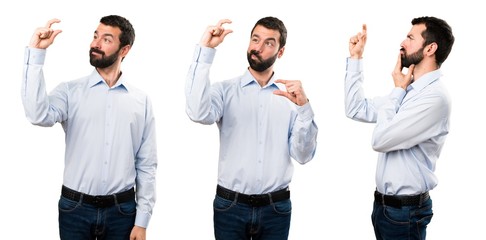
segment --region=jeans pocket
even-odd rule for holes
[[[215,211],[226,211],[230,209],[231,209],[231,207],[235,205],[235,202],[230,200],[225,199],[218,196],[216,196],[213,202],[213,207]]]
[[[272,203],[273,208],[275,212],[279,214],[286,215],[291,214],[292,208],[291,200],[289,199],[281,201]]]
[[[386,206],[383,209],[383,213],[386,219],[390,222],[396,224],[408,224],[410,219],[410,212],[409,208],[404,207],[402,208],[397,208]]]
[[[79,201],[75,201],[68,199],[64,197],[61,197],[58,203],[58,207],[59,211],[66,212],[70,212],[76,210],[77,207],[80,206],[80,202]]]
[[[129,216],[137,214],[136,213],[136,203],[134,200],[132,201],[121,203],[117,203],[117,207],[120,214]]]
[[[432,205],[427,205],[418,209],[413,213],[413,217],[417,219],[417,223],[419,227],[424,227],[428,225],[430,223],[433,216]]]

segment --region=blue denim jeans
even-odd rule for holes
[[[58,204],[59,214],[59,222],[60,238],[64,240],[128,240],[135,221],[136,208],[136,204],[135,200],[115,205],[109,207],[99,208],[92,205],[86,204],[61,197]]]
[[[271,203],[270,205],[259,207],[252,207],[246,204],[239,203],[216,196],[213,203],[214,215],[214,231],[216,240],[284,240],[288,239],[291,217],[291,203],[290,199]]]
[[[377,240],[426,240],[426,229],[431,220],[433,215],[432,208],[432,201],[430,198],[419,206],[403,206],[400,208],[396,208],[384,205],[380,203],[374,202],[374,205],[372,215],[372,222],[375,234]]]

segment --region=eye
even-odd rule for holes
[[[108,44],[112,42],[110,38],[105,38],[103,39],[104,43],[107,43]]]

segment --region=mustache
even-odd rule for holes
[[[262,59],[259,53],[257,53],[259,52],[255,50],[251,50],[250,53],[250,55],[254,55],[255,56],[261,61],[262,61]]]
[[[100,54],[105,55],[105,52],[101,50],[94,48],[90,48],[90,54],[94,52]]]

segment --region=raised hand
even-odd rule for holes
[[[29,47],[36,48],[45,49],[49,47],[53,42],[57,35],[63,31],[61,30],[55,30],[50,27],[55,23],[59,23],[61,21],[58,19],[50,19],[45,26],[46,27],[41,27],[37,28],[32,37],[30,41]]]
[[[208,26],[201,39],[200,44],[201,46],[213,48],[217,47],[224,39],[226,35],[233,32],[231,29],[225,29],[222,25],[228,23],[232,23],[232,21],[228,19],[222,19],[216,24],[218,25]]]
[[[358,34],[351,37],[349,43],[349,50],[351,58],[357,59],[361,59],[363,54],[367,38],[367,28],[366,24],[362,24],[362,32],[359,32]]]
[[[298,105],[301,106],[305,105],[308,101],[308,100],[304,91],[302,85],[301,81],[297,80],[285,80],[279,79],[274,82],[276,83],[280,83],[284,84],[287,90],[288,91],[276,90],[275,89],[274,94],[286,97],[293,102]]]

